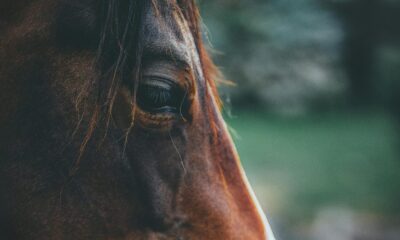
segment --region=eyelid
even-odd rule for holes
[[[146,74],[142,76],[142,79],[141,84],[150,85],[168,90],[177,89],[187,92],[190,88],[189,88],[191,83],[186,80],[184,81],[177,79],[165,74],[160,74],[156,73],[158,74]]]
[[[189,67],[185,67],[180,65],[175,62],[168,61],[164,60],[157,60],[151,61],[145,63],[142,73],[142,79],[158,78],[163,79],[169,80],[171,82],[176,84],[184,89],[190,89],[194,82],[191,72]]]
[[[143,84],[150,85],[163,88],[169,90],[175,86],[173,85],[177,85],[179,84],[175,81],[165,76],[153,75],[147,75],[143,76],[144,81]]]

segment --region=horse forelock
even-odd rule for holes
[[[194,0],[129,0],[125,5],[116,0],[102,1],[100,8],[100,25],[101,33],[97,51],[97,57],[93,67],[100,71],[99,77],[88,80],[82,88],[76,103],[77,108],[84,108],[88,105],[86,101],[94,101],[94,106],[91,110],[91,116],[85,137],[80,148],[81,157],[86,147],[100,121],[104,122],[107,129],[111,118],[112,111],[117,93],[122,84],[129,86],[132,93],[132,115],[134,117],[136,96],[141,72],[144,44],[144,21],[145,9],[151,7],[155,13],[161,27],[166,23],[178,31],[184,32],[177,21],[163,22],[165,16],[177,11],[186,23],[193,38],[197,53],[199,57],[200,65],[205,82],[204,86],[197,86],[204,88],[206,98],[204,103],[207,113],[212,123],[215,119],[211,105],[212,99],[216,100],[216,104],[221,108],[221,101],[219,100],[216,83],[221,76],[219,71],[211,59],[202,41],[201,22],[199,11]],[[126,129],[128,134],[130,129]]]

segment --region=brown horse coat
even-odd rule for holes
[[[0,239],[269,239],[274,239],[241,168],[237,154],[220,113],[217,92],[213,79],[218,75],[204,48],[201,38],[197,8],[192,0],[31,0],[17,0],[0,2]]]

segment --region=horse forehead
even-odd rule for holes
[[[146,10],[144,20],[144,49],[150,52],[170,55],[180,61],[185,62],[192,67],[197,62],[192,60],[196,58],[197,53],[195,50],[193,37],[191,32],[189,29],[185,20],[176,9],[173,8],[164,10],[162,14],[161,14],[152,6]]]

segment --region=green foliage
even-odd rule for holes
[[[227,118],[228,124],[238,133],[235,141],[245,169],[263,206],[273,218],[291,220],[294,226],[299,225],[313,217],[319,209],[328,206],[344,206],[364,212],[371,212],[399,216],[400,208],[398,204],[399,195],[397,183],[400,178],[400,167],[398,147],[399,143],[398,138],[396,124],[390,116],[379,110],[360,112],[345,112],[291,119],[283,118],[255,112],[239,112],[237,117]]]

